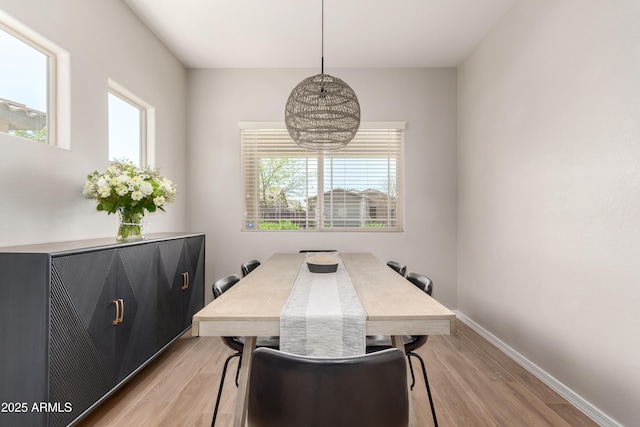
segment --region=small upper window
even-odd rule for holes
[[[0,56],[2,64],[0,68],[0,132],[49,144],[53,144],[53,140],[50,136],[53,120],[53,115],[50,107],[53,103],[54,89],[51,78],[55,55],[24,36],[0,25]]]
[[[109,98],[109,160],[128,160],[140,167],[148,166],[149,160],[147,156],[148,116],[150,107],[146,103],[113,82],[110,81]]]

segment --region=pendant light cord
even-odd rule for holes
[[[321,74],[324,74],[324,0],[322,0],[321,23]]]

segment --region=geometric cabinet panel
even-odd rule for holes
[[[155,331],[157,327],[157,304],[158,282],[157,278],[158,254],[158,244],[149,244],[133,247],[126,247],[118,249],[118,277],[117,298],[123,300],[124,313],[122,322],[117,325],[116,333],[117,364],[118,368],[117,377],[122,380],[157,351]]]
[[[103,293],[111,291],[115,283],[117,271],[115,263],[116,249],[106,250],[76,254],[52,258],[53,266],[57,272],[59,279],[69,295],[79,316],[83,323],[85,328],[88,328],[95,313],[95,309],[101,296],[104,297]]]
[[[180,241],[176,240],[163,242],[159,245],[158,286],[158,310],[164,321],[158,325],[157,343],[161,348],[191,325],[193,315],[203,307],[204,303],[204,237],[188,237]]]
[[[63,426],[67,425],[99,399],[115,385],[115,380],[110,374],[75,309],[72,301],[55,269],[54,271],[51,290],[50,387],[50,402],[69,402],[72,406],[74,412],[53,412],[51,418],[51,426]]]

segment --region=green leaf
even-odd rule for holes
[[[101,204],[103,210],[107,211],[111,213],[115,213],[116,209],[116,203],[112,201],[108,200],[104,200]]]

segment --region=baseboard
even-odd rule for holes
[[[623,427],[617,422],[577,394],[572,390],[552,376],[530,361],[525,357],[458,310],[453,310],[458,319],[482,336],[549,387],[601,426],[606,427]]]

